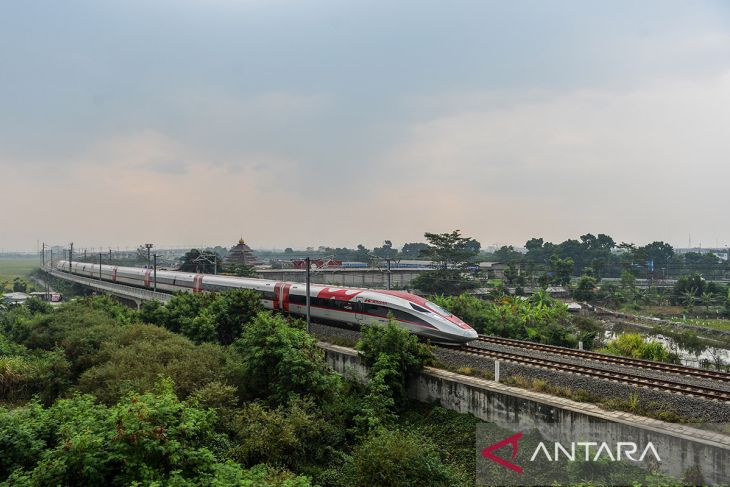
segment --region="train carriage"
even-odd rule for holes
[[[397,321],[399,325],[417,335],[438,343],[465,343],[477,338],[477,332],[454,315],[421,297],[401,291],[331,287],[319,285],[310,285],[310,309],[312,318],[316,321],[335,323],[345,323],[353,326],[385,324],[390,319]],[[156,271],[156,289],[163,292],[219,292],[234,289],[249,289],[258,292],[265,308],[300,316],[306,316],[306,284],[227,276],[209,275],[172,271]],[[121,284],[149,289],[153,289],[155,277],[151,269],[92,264],[75,262],[70,266],[68,261],[60,261],[57,266],[59,270],[86,277],[104,280]]]

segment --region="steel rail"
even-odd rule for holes
[[[646,378],[624,373],[612,372],[590,366],[569,364],[555,360],[529,357],[514,353],[490,350],[468,346],[464,346],[455,350],[462,353],[480,356],[542,368],[581,375],[653,389],[721,401],[730,401],[730,392],[705,386],[693,386],[669,380]]]
[[[617,356],[582,350],[578,350],[559,346],[542,344],[520,340],[481,335],[476,339],[480,342],[507,346],[585,359],[594,361],[635,367],[645,369],[703,378],[730,382],[730,373],[695,368],[687,366],[634,358]]]

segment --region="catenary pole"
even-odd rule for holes
[[[387,258],[387,290],[391,290],[391,258]]]
[[[310,273],[311,261],[310,257],[306,257],[305,261],[306,269],[306,316],[307,332],[310,332],[311,321],[310,284]]]

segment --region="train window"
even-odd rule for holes
[[[415,304],[411,303],[409,303],[412,308],[416,311],[424,313],[428,313],[429,311],[426,309]]]
[[[262,299],[270,300],[274,300],[275,298],[275,294],[274,292],[266,291],[262,291],[261,294]]]
[[[365,311],[364,312],[368,314],[380,317],[386,317],[391,310],[391,309],[381,306],[370,304],[364,304]]]
[[[299,295],[289,294],[288,298],[290,303],[293,304],[302,305],[306,305],[306,297],[302,295]]]
[[[419,324],[427,327],[431,327],[433,326],[421,318],[413,314],[401,310],[391,309],[390,311],[394,319],[401,321],[405,321]]]
[[[432,302],[428,301],[426,303],[428,307],[432,309],[438,313],[448,317],[453,315],[450,312],[444,309]]]

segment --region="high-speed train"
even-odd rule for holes
[[[314,321],[345,323],[355,326],[387,323],[390,316],[404,328],[421,337],[427,338],[436,343],[465,343],[477,338],[477,332],[459,318],[426,299],[407,292],[398,291],[331,287],[311,284],[310,289],[311,316]],[[205,291],[214,292],[235,289],[249,289],[259,292],[264,308],[306,317],[306,284],[259,279],[158,270],[156,274],[156,286],[159,291],[172,292],[182,291],[196,293]],[[154,275],[152,269],[73,262],[71,269],[68,261],[60,261],[57,265],[58,270],[89,278],[149,289],[153,288]]]

